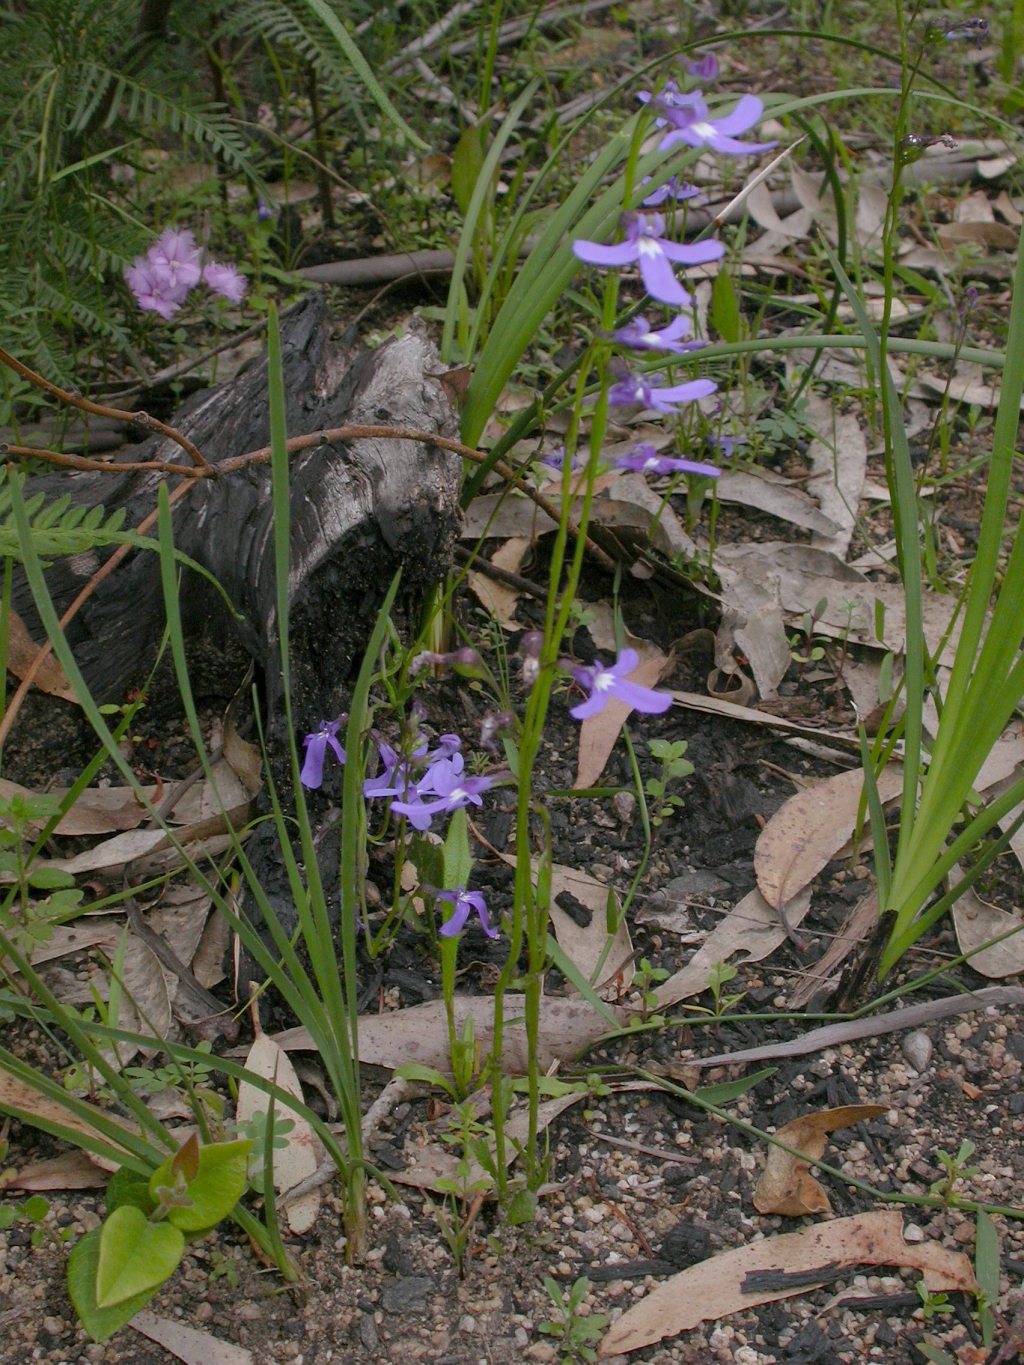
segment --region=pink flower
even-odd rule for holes
[[[203,269],[202,276],[206,284],[216,293],[235,303],[240,302],[245,293],[247,285],[245,278],[233,264],[210,261]]]
[[[181,230],[168,227],[161,234],[157,241],[149,249],[147,256],[152,265],[163,271],[176,293],[177,302],[181,302],[187,293],[200,279],[200,255],[192,232],[186,229]]]
[[[163,267],[157,265],[148,257],[139,256],[123,273],[141,311],[155,311],[165,319],[169,319],[178,311],[183,295]]]

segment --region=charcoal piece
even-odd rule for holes
[[[567,914],[577,926],[584,929],[589,927],[593,918],[593,911],[574,896],[568,891],[562,891],[554,898],[555,904]]]

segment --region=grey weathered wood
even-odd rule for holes
[[[459,457],[424,443],[371,439],[313,447],[292,457],[292,514],[291,629],[296,715],[302,725],[338,712],[391,575],[403,566],[403,592],[414,592],[439,579],[449,566],[459,522]],[[317,294],[282,326],[282,346],[289,436],[352,423],[392,423],[455,436],[456,421],[437,376],[442,369],[430,338],[414,321],[403,335],[370,352],[347,336],[337,337],[324,300]],[[197,484],[173,509],[175,544],[219,579],[241,620],[232,623],[216,592],[197,574],[186,574],[182,594],[183,619],[190,637],[213,648],[235,632],[264,674],[267,698],[273,706],[279,687],[269,466],[259,465]],[[143,681],[165,622],[155,555],[136,552],[105,581],[68,628],[75,655],[97,699],[119,701],[128,687]],[[213,463],[269,443],[266,363],[261,358],[228,384],[194,394],[172,420]],[[70,493],[76,501],[126,507],[129,524],[136,524],[155,505],[159,474],[109,475],[75,472],[43,475],[32,480],[29,492]],[[98,554],[57,561],[46,573],[57,607],[63,609],[102,560]],[[118,453],[118,458],[181,461],[187,457],[169,442],[157,437]],[[18,581],[14,603],[37,639],[43,635],[25,582]]]

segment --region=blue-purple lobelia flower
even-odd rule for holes
[[[635,650],[626,648],[620,651],[614,665],[606,666],[596,661],[591,667],[569,664],[568,668],[577,682],[590,693],[587,700],[570,709],[570,715],[579,720],[583,720],[602,712],[610,696],[616,698],[635,710],[645,713],[661,713],[671,705],[672,697],[668,692],[658,691],[630,681],[627,676],[638,666],[639,657]]]
[[[662,302],[685,307],[692,302],[692,297],[677,280],[672,268],[672,262],[689,266],[705,264],[724,255],[723,244],[711,239],[690,245],[673,242],[663,237],[664,221],[660,214],[629,213],[622,216],[626,237],[621,243],[608,245],[579,238],[573,242],[573,250],[578,259],[589,264],[618,267],[637,261],[645,288],[652,297]]]
[[[657,113],[654,122],[656,127],[665,127],[669,120],[667,114],[670,109],[679,109],[684,110],[698,106],[702,103],[701,91],[680,92],[674,81],[669,80],[658,94],[648,90],[639,91],[637,98],[643,103],[651,104]]]
[[[722,434],[710,434],[707,438],[708,443],[720,451],[725,459],[731,459],[736,445],[745,443],[747,437]]]
[[[662,474],[684,472],[711,478],[717,477],[720,471],[713,465],[688,460],[683,458],[659,455],[653,446],[647,443],[638,443],[629,451],[617,457],[614,462],[615,466],[633,471],[644,472],[652,472]]]
[[[981,17],[970,17],[952,22],[948,21],[944,28],[943,36],[945,40],[954,41],[964,39],[972,39],[979,49],[989,32],[989,22],[987,18]]]
[[[708,395],[717,389],[717,383],[708,379],[698,379],[674,386],[660,386],[655,381],[660,380],[661,375],[642,375],[624,371],[608,391],[608,402],[614,405],[640,403],[646,408],[665,413],[676,412],[680,403],[691,402]]]
[[[540,463],[561,472],[564,468],[565,456],[565,450],[564,445],[558,445],[553,451],[541,457]],[[579,466],[579,461],[575,453],[570,458],[569,471],[575,471]]]
[[[340,764],[344,764],[346,760],[345,752],[336,737],[340,724],[339,720],[328,722],[322,720],[318,730],[305,736],[305,757],[299,780],[306,788],[317,789],[322,785],[324,761],[327,747],[331,748]]]
[[[271,218],[274,211],[261,197],[257,197],[256,203],[257,205],[257,219],[261,221]]]
[[[437,900],[451,902],[454,908],[440,927],[439,932],[443,937],[454,937],[463,930],[472,910],[477,914],[483,932],[490,938],[497,938],[498,930],[490,925],[485,901],[481,892],[467,891],[460,886],[450,890],[442,890],[437,893]]]
[[[685,69],[690,76],[701,81],[714,81],[718,77],[720,68],[717,58],[713,52],[708,52],[698,59],[685,62]]]
[[[707,201],[696,186],[675,176],[672,176],[660,185],[642,200],[643,205],[649,207],[658,207],[670,198],[680,202],[685,200],[696,199],[703,203]],[[641,181],[641,186],[651,183],[652,177],[648,176]]]
[[[678,314],[669,325],[659,330],[653,330],[644,315],[639,315],[611,333],[611,339],[619,344],[633,349],[647,351],[660,350],[679,354],[701,348],[705,343],[701,338],[685,342],[680,339],[691,330],[691,320],[683,314]]]
[[[663,94],[656,101],[672,127],[659,144],[660,150],[666,150],[682,142],[694,147],[706,146],[714,151],[730,155],[752,155],[772,149],[776,143],[745,143],[738,140],[736,134],[746,132],[761,119],[764,106],[760,99],[750,94],[744,94],[729,113],[717,118],[711,118],[706,104],[700,97],[701,92],[695,91],[696,100],[683,107],[678,98],[668,101]]]
[[[490,788],[494,779],[487,776],[463,776],[461,755],[455,755],[450,759],[443,759],[432,765],[423,779],[407,793],[407,800],[392,800],[392,812],[405,817],[414,828],[421,831],[428,829],[434,814],[450,812],[469,804],[482,805],[481,794]],[[423,795],[433,795],[436,799],[424,801]]]

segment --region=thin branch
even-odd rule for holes
[[[84,412],[142,426],[171,440],[178,445],[188,454],[195,464],[210,473],[210,466],[194,444],[183,434],[141,411],[126,411],[94,403],[60,388],[30,369],[0,347],[0,362],[6,365],[31,383],[59,400]]]

